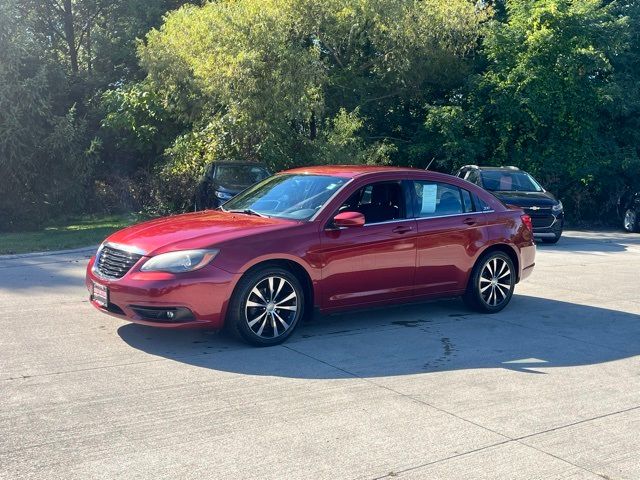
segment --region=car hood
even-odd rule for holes
[[[550,192],[533,192],[511,191],[493,191],[491,193],[504,203],[520,207],[543,206],[551,207],[559,202],[555,198]]]
[[[113,234],[107,238],[107,242],[124,245],[144,251],[146,255],[154,255],[178,250],[208,248],[223,242],[258,233],[297,226],[298,222],[284,219],[269,218],[211,210],[205,211],[165,217],[149,221],[128,227]]]

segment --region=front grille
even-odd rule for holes
[[[551,209],[546,209],[532,210],[525,208],[525,212],[531,217],[533,228],[545,228],[549,227],[553,224],[555,220],[555,216],[551,214]]]
[[[143,256],[138,254],[133,253],[107,246],[104,246],[101,251],[96,261],[96,269],[98,273],[104,277],[111,278],[122,278],[138,261]]]
[[[549,207],[539,207],[535,208],[529,207],[523,207],[524,211],[531,216],[544,216],[551,215],[553,210]]]

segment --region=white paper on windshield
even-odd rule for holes
[[[421,214],[428,214],[435,213],[436,208],[437,194],[437,184],[424,184],[422,191],[422,199]]]

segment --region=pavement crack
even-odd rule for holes
[[[410,400],[424,405],[467,423],[504,438],[505,440],[433,461],[400,470],[395,469],[390,473],[372,478],[372,480],[395,477],[400,474],[415,470],[439,463],[475,453],[494,447],[511,443],[516,443],[540,452],[581,470],[595,475],[599,474],[573,462],[522,441],[529,438],[604,418],[640,409],[640,405],[604,414],[563,425],[542,431],[518,437],[513,437],[461,416],[438,406],[374,381],[369,378],[363,377],[355,373],[309,354],[300,351],[287,345],[282,346],[287,349],[358,379],[406,398]],[[449,339],[442,338],[442,342],[445,349]]]
[[[640,409],[640,405],[629,407],[629,408],[603,414],[578,421],[566,424],[560,426],[537,432],[519,437],[513,439],[519,441],[548,433],[556,431],[597,420],[633,411]],[[525,444],[529,446],[531,445]]]

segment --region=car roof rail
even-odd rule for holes
[[[514,166],[508,166],[504,167],[512,170],[521,170],[518,167]]]

